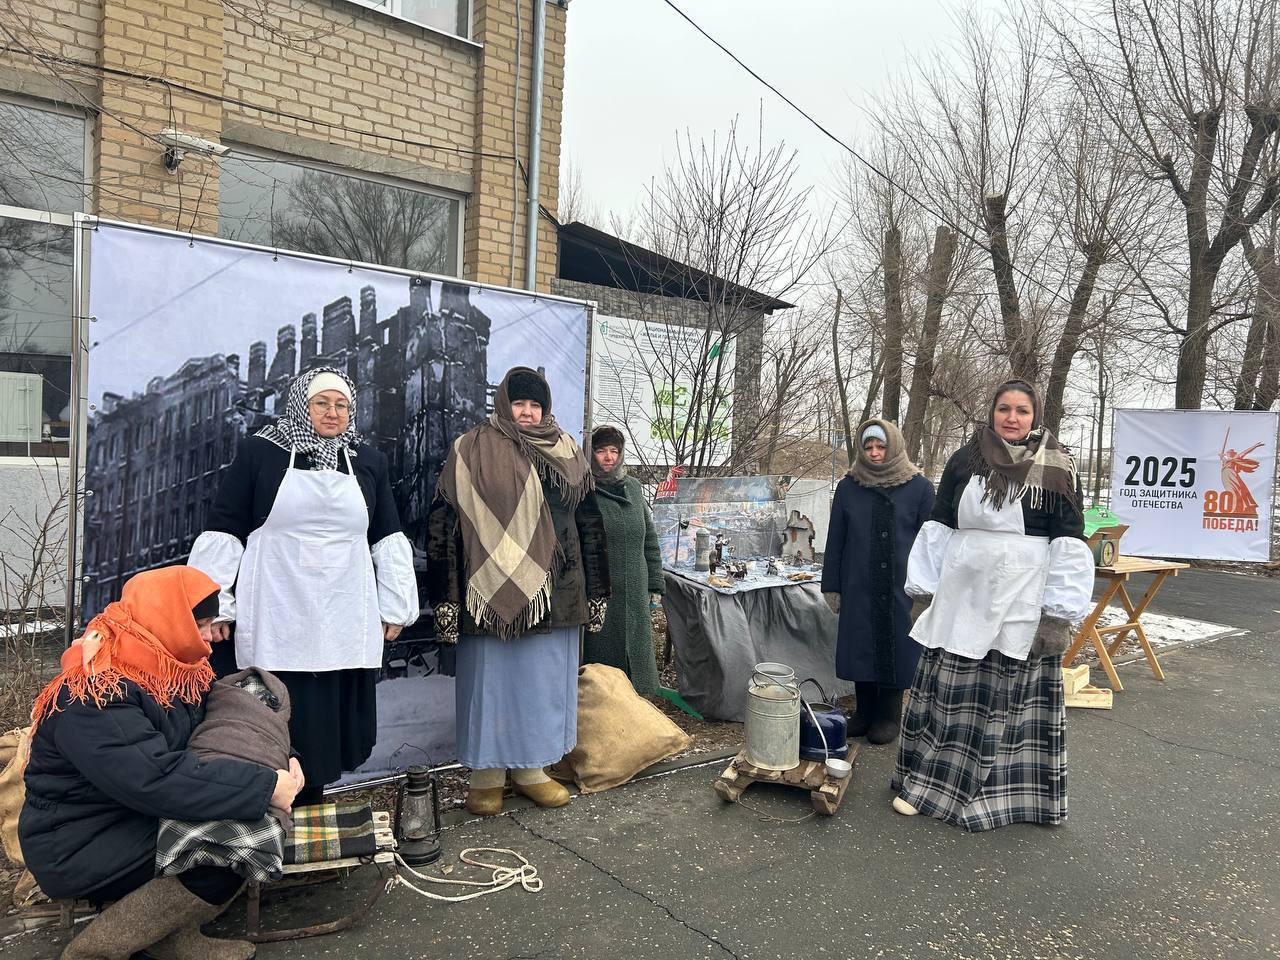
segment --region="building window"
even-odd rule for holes
[[[389,15],[456,36],[470,38],[471,0],[351,0],[359,5],[378,10]]]
[[[225,238],[341,259],[435,274],[457,275],[462,204],[459,196],[436,192],[401,181],[393,181],[250,153],[239,148],[220,162],[219,234]]]
[[[70,354],[72,343],[73,228],[71,214],[87,209],[85,174],[87,126],[84,117],[0,99],[0,207],[0,293],[0,394],[4,385],[30,396],[31,403],[6,403],[0,411],[0,455],[67,455],[70,429]]]

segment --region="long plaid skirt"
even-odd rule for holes
[[[1058,824],[1067,817],[1065,712],[1060,656],[1020,662],[993,650],[982,660],[967,659],[939,649],[926,649],[920,660],[907,704],[892,787],[905,801],[923,813],[977,832],[1019,822]]]

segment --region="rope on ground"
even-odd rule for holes
[[[420,888],[399,873],[391,879],[390,884],[404,886],[421,896],[434,900],[449,902],[462,902],[507,889],[518,884],[531,893],[540,892],[544,886],[536,867],[520,854],[511,849],[478,847],[464,849],[459,855],[460,863],[492,871],[492,878],[486,881],[476,880],[450,879],[422,873],[407,864],[398,853],[395,857],[398,866],[418,879],[430,883],[483,888],[474,892],[457,896],[445,896]],[[519,860],[520,866],[510,866],[499,863],[491,863],[477,859],[473,855],[480,853],[503,854]]]
[[[750,811],[759,819],[778,823],[798,823],[803,822],[815,816],[817,811],[813,810],[803,816],[795,818],[781,818],[771,815],[739,798],[736,802],[739,806],[743,807]]]

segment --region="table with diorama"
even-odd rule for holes
[[[664,566],[666,593],[663,602],[681,696],[706,718],[739,721],[744,719],[749,679],[756,663],[771,661],[788,664],[799,678],[815,678],[831,698],[852,694],[853,684],[840,681],[834,676],[836,620],[820,594],[821,566],[776,564],[780,574],[765,573],[765,560],[749,562],[750,572],[743,580],[693,569],[692,564]]]

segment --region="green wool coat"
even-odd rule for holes
[[[649,595],[665,593],[658,541],[641,485],[635,478],[627,477],[620,483],[598,480],[596,494],[606,533],[611,589],[603,631],[585,636],[584,662],[598,662],[625,670],[638,694],[656,693],[659,683],[652,634]]]

